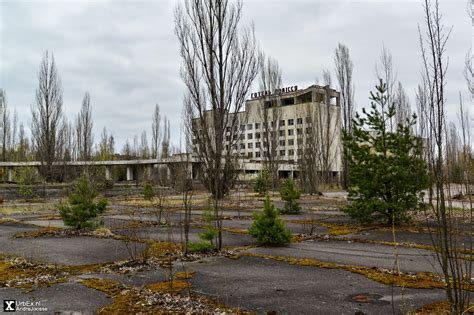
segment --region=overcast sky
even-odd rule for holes
[[[80,108],[84,92],[90,92],[93,110],[95,140],[104,126],[115,136],[118,151],[127,138],[131,139],[146,129],[150,138],[151,119],[154,106],[158,102],[162,113],[171,119],[172,142],[178,139],[184,86],[179,76],[180,60],[177,41],[173,30],[175,1],[0,1],[0,87],[6,90],[10,109],[16,108],[20,119],[28,128],[31,122],[31,105],[34,101],[38,68],[45,50],[53,52],[63,85],[64,106],[67,117],[72,120]],[[267,54],[278,60],[282,69],[284,85],[297,85],[301,88],[309,86],[322,76],[323,69],[334,71],[334,49],[340,41],[348,46],[354,63],[355,96],[357,108],[369,105],[368,93],[376,83],[374,66],[384,45],[390,50],[401,82],[407,91],[414,107],[414,91],[419,81],[421,62],[417,28],[424,21],[421,1],[289,1],[244,1],[242,25],[248,25],[253,22],[260,48]],[[462,72],[465,55],[472,43],[472,25],[467,13],[467,1],[441,0],[440,5],[445,24],[454,27],[446,50],[449,60],[447,84],[448,117],[455,120],[459,91],[465,94],[466,102],[474,113],[473,105],[467,102],[467,88]]]

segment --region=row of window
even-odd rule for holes
[[[254,143],[250,143],[244,144],[246,143],[240,143],[239,148],[242,150],[249,149],[253,149],[255,143],[255,148],[262,148],[262,142],[256,142]],[[294,139],[288,139],[287,141],[285,140],[280,140],[278,143],[280,147],[284,147],[286,145],[290,146],[294,146],[295,142]],[[303,138],[302,140],[301,138],[296,140],[297,145],[302,145],[303,143]],[[267,148],[268,147],[268,143],[267,142],[263,142],[263,148]],[[235,151],[237,149],[237,145],[233,145],[232,147]],[[226,145],[226,150],[229,150],[229,145]]]
[[[261,126],[265,127],[266,125],[265,124],[267,123],[258,123],[252,124],[254,123],[250,123],[248,124],[244,124],[240,125],[240,130],[242,131],[249,130],[253,130],[255,126],[255,130],[259,130]],[[281,127],[286,125],[291,126],[295,125],[295,119],[290,119],[286,120],[279,120],[279,126]],[[296,118],[296,124],[298,125],[302,125],[303,123],[303,118]],[[306,117],[306,123],[310,123],[310,117]],[[273,127],[275,122],[273,121],[271,122],[270,122],[272,127]],[[228,127],[226,131],[230,132],[230,127]]]
[[[252,140],[255,135],[255,139],[261,139],[264,133],[260,133],[258,132],[254,134],[252,133],[248,133],[247,135],[243,134],[240,135],[240,140]],[[295,129],[288,129],[286,132],[287,137],[288,136],[294,136],[295,132]],[[285,131],[286,130],[279,130],[278,133],[279,137],[285,137]],[[296,134],[299,135],[303,135],[303,129],[301,128],[297,128],[296,130]],[[307,128],[306,129],[306,134],[311,134],[312,129],[309,127]],[[229,142],[231,141],[231,137],[232,136],[228,135],[226,137],[226,141]],[[273,135],[277,131],[272,131]]]
[[[255,151],[257,152],[240,153],[240,156],[250,158],[261,158],[263,154],[263,156],[268,156],[268,152],[267,151],[263,152]],[[295,156],[295,151],[299,156],[303,150],[299,149],[296,151],[292,149],[288,150],[279,150],[279,156],[282,157],[287,156],[291,157]]]

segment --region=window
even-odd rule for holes
[[[294,134],[294,129],[288,129],[288,136],[293,136]]]
[[[226,132],[230,133],[230,129],[232,129],[230,127],[226,127]]]
[[[245,149],[245,144],[243,143],[240,144],[240,149]]]
[[[261,143],[260,142],[256,142],[256,148],[260,148],[261,147]]]
[[[294,124],[294,119],[288,119],[288,126],[293,126]]]
[[[253,135],[254,134],[250,133],[248,134],[247,135],[247,139],[250,139],[248,140],[253,139]]]
[[[285,146],[285,140],[280,140],[279,143],[280,146]]]
[[[301,138],[297,139],[297,143],[298,145],[302,145],[303,144],[303,140],[304,139]]]
[[[252,149],[253,147],[253,143],[248,143],[247,147],[248,149]]]
[[[240,140],[245,140],[245,135],[243,134],[240,135]]]
[[[285,135],[285,131],[283,130],[279,130],[279,135],[280,137],[284,137]]]
[[[253,152],[248,152],[248,153],[247,157],[251,159],[252,157],[253,159]]]
[[[307,127],[306,129],[306,133],[309,134],[313,133],[312,132],[311,128]]]
[[[290,146],[294,145],[294,139],[289,139],[288,142],[289,147]]]
[[[285,156],[285,150],[280,150],[279,155],[281,156]]]
[[[255,137],[256,139],[260,139],[261,138],[261,134],[262,133],[259,132],[255,133]]]
[[[299,125],[303,124],[303,119],[301,118],[297,118],[297,124]]]
[[[301,128],[298,128],[297,131],[297,135],[302,135],[303,133]]]
[[[240,155],[241,157],[245,157],[245,153],[241,152],[243,153],[240,153]]]
[[[294,156],[294,150],[288,150],[288,155],[290,156]]]
[[[306,117],[306,119],[305,119],[307,124],[311,123],[311,117]]]
[[[247,124],[247,130],[252,130],[253,128],[253,124]]]
[[[256,158],[260,158],[260,152],[256,152],[255,155]]]
[[[285,120],[280,120],[279,122],[279,126],[285,126]]]
[[[297,155],[300,156],[302,155],[302,149],[297,149]]]
[[[241,124],[243,125],[240,125],[240,130],[243,131],[245,130],[245,125]]]
[[[260,123],[255,123],[255,129],[260,129]]]

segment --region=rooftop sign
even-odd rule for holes
[[[267,96],[283,94],[284,93],[294,92],[298,90],[298,88],[295,84],[295,86],[286,87],[282,88],[278,88],[273,91],[263,91],[252,93],[251,92],[251,97],[252,99],[259,98],[263,96]]]

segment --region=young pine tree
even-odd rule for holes
[[[301,208],[297,200],[299,199],[301,194],[297,187],[292,179],[288,179],[284,181],[284,182],[280,192],[281,199],[285,201],[284,209],[279,210],[283,214],[296,214],[300,213]]]
[[[421,202],[421,190],[428,186],[427,166],[422,158],[422,140],[412,134],[412,127],[416,122],[416,115],[394,127],[395,108],[393,104],[388,104],[386,89],[386,84],[380,81],[375,94],[370,93],[371,107],[370,113],[363,109],[364,118],[357,114],[353,122],[353,134],[344,133],[343,140],[345,155],[349,164],[348,187],[349,199],[352,203],[345,210],[351,217],[365,223],[376,221],[384,223],[397,224],[409,220],[409,211],[417,209]]]
[[[278,211],[275,207],[270,201],[269,197],[267,196],[264,205],[263,213],[259,214],[254,212],[254,221],[249,230],[249,234],[256,238],[257,238],[258,243],[268,245],[282,245],[286,244],[290,241],[291,237],[291,232],[287,229],[285,227],[284,223],[279,217]]]
[[[84,173],[75,184],[74,191],[69,196],[68,204],[61,204],[59,207],[59,211],[65,225],[78,229],[91,228],[96,226],[97,224],[96,220],[99,214],[104,213],[107,203],[105,199],[95,202],[97,195],[98,195],[88,175]]]
[[[271,178],[268,170],[264,169],[259,173],[254,186],[254,190],[259,196],[263,196],[267,195],[272,183],[271,182]]]

